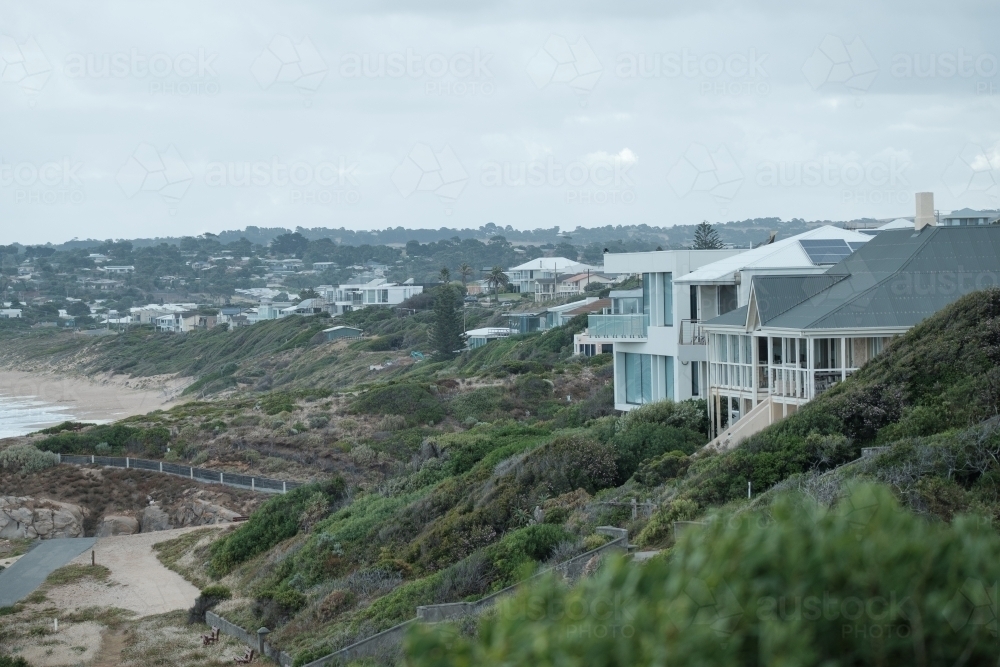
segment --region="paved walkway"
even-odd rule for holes
[[[66,564],[94,545],[96,538],[67,538],[61,539],[44,540],[9,567],[0,572],[0,607],[11,606],[28,596],[43,583],[50,573]]]

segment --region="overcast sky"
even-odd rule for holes
[[[668,225],[769,216],[835,219],[913,215],[913,192],[934,191],[938,209],[996,207],[1000,176],[1000,48],[996,39],[1000,7],[986,2],[906,3],[489,3],[341,3],[173,2],[6,3],[0,11],[0,119],[0,243],[194,234],[253,225],[295,227],[476,227],[489,222],[521,228],[633,224]]]

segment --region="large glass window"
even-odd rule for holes
[[[673,326],[673,320],[672,285],[672,273],[662,273],[661,288],[663,292],[662,300],[663,310],[662,322],[664,326]]]
[[[731,311],[737,309],[737,287],[734,285],[723,285],[718,287],[719,305],[719,311],[720,315]]]
[[[625,353],[626,404],[644,404],[652,401],[652,355],[629,353]]]

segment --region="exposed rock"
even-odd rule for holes
[[[189,498],[175,506],[172,519],[173,524],[177,527],[192,526],[231,522],[234,517],[240,516],[239,513],[200,498]]]
[[[157,531],[168,530],[172,528],[169,515],[157,505],[150,505],[143,510],[141,518],[141,532],[145,533]]]
[[[131,535],[139,532],[140,528],[138,520],[132,517],[116,515],[105,515],[95,534],[96,537],[104,537],[124,535]]]
[[[21,537],[45,539],[83,537],[83,524],[85,513],[79,506],[50,500],[27,497],[0,496],[0,538],[16,538]]]

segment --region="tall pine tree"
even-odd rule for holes
[[[693,249],[720,249],[724,247],[716,229],[705,220],[696,227],[694,240]]]
[[[459,297],[454,286],[447,284],[437,287],[434,305],[434,325],[431,336],[435,357],[439,359],[450,359],[455,357],[457,352],[464,347],[461,315],[458,311]]]

